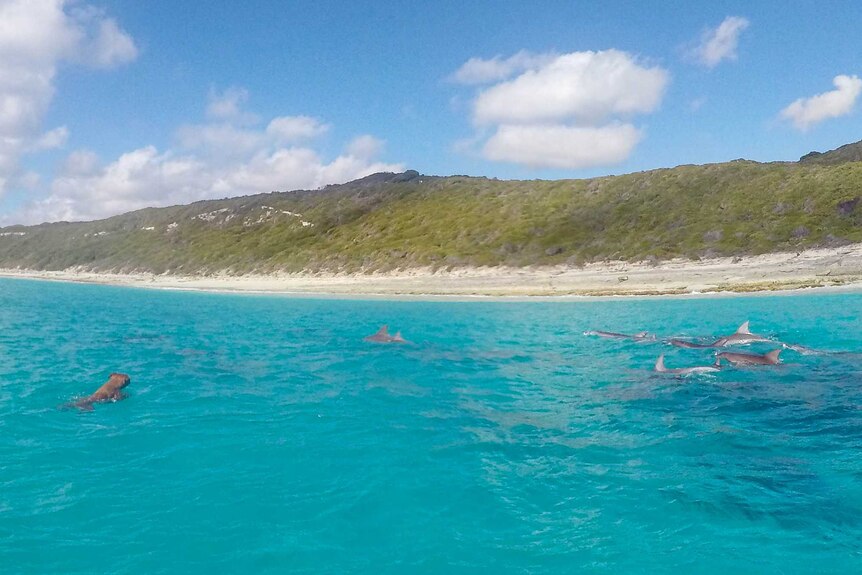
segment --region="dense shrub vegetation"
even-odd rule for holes
[[[862,162],[819,154],[815,161],[763,163],[741,161],[700,166],[687,166],[585,180],[535,181],[501,181],[461,176],[429,177],[415,173],[381,174],[322,190],[265,194],[156,209],[146,209],[94,222],[9,227],[0,230],[0,267],[56,270],[79,266],[95,270],[167,272],[189,274],[218,272],[327,271],[351,272],[402,269],[417,266],[442,267],[581,263],[607,259],[658,260],[681,256],[692,258],[752,254],[862,241]]]

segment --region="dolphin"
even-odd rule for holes
[[[693,374],[715,372],[721,369],[720,361],[718,359],[713,365],[703,366],[699,366],[684,368],[677,368],[671,369],[666,367],[664,361],[664,353],[658,357],[654,369],[657,373],[665,373],[685,376]]]
[[[733,334],[720,338],[712,343],[702,344],[692,342],[676,338],[668,339],[667,343],[676,347],[699,349],[703,349],[721,347],[725,347],[733,345],[744,345],[756,342],[772,342],[772,340],[763,336],[752,334],[749,327],[749,321],[745,321]]]
[[[746,353],[724,352],[716,354],[717,361],[724,359],[735,365],[776,365],[780,363],[779,355],[783,349],[776,349],[765,354],[752,354]]]
[[[390,342],[392,336],[389,334],[387,325],[382,325],[379,329],[375,334],[365,337],[364,340],[370,342],[386,343]]]
[[[744,345],[757,342],[771,342],[772,340],[763,336],[752,334],[749,327],[749,321],[745,321],[732,335],[718,339],[713,345],[716,347],[723,347],[733,345]]]
[[[676,338],[672,338],[667,341],[670,345],[677,347],[694,349],[698,349],[715,348],[715,342],[708,344],[701,344],[688,341]]]
[[[831,353],[834,354],[840,354],[846,352],[829,352],[813,349],[805,346],[793,344],[782,343],[783,347],[803,355],[823,355]]]
[[[130,383],[130,376],[120,373],[111,373],[108,381],[89,396],[67,405],[86,411],[93,411],[93,403],[112,402],[118,401],[128,397],[121,390]]]
[[[636,341],[655,340],[655,336],[648,332],[644,331],[631,335],[613,332],[599,331],[590,330],[584,332],[584,336],[595,336],[612,339],[628,339]]]
[[[383,325],[375,334],[365,337],[364,341],[379,343],[407,343],[399,331],[394,335],[389,334],[387,325]]]

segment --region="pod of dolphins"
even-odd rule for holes
[[[785,344],[751,332],[749,321],[745,321],[734,333],[709,343],[700,343],[678,338],[670,338],[661,341],[676,347],[699,349],[715,349],[764,342],[776,343],[783,346],[764,354],[723,351],[716,352],[714,364],[669,369],[665,364],[664,354],[659,355],[654,366],[654,372],[684,376],[694,374],[716,372],[723,368],[722,360],[734,366],[772,366],[780,363],[779,355],[784,347],[799,351],[805,349],[798,346]],[[114,402],[122,399],[126,396],[121,390],[131,382],[128,374],[112,373],[108,381],[91,395],[72,403],[66,404],[66,407],[75,407],[82,410],[92,410],[95,403]],[[591,330],[583,333],[587,336],[595,336],[603,338],[648,342],[660,341],[655,335],[645,331],[633,334]],[[362,339],[367,342],[389,344],[409,344],[402,336],[400,331],[390,335],[387,325],[382,325],[376,333]]]
[[[700,343],[678,338],[670,338],[661,340],[670,345],[677,347],[695,349],[715,349],[759,343],[773,343],[783,346],[764,354],[746,353],[731,351],[716,351],[715,360],[713,364],[678,368],[669,368],[665,365],[664,354],[659,355],[654,367],[654,372],[678,375],[687,375],[720,371],[724,366],[722,360],[733,366],[772,366],[780,363],[780,355],[784,348],[794,349],[798,350],[803,348],[778,342],[764,336],[753,334],[750,330],[750,324],[747,320],[733,333],[727,336],[718,338],[710,343]],[[647,332],[641,332],[631,335],[613,332],[601,331],[586,331],[583,335],[614,339],[624,339],[634,341],[660,341],[655,335]]]

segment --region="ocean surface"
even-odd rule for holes
[[[862,293],[821,293],[725,298],[501,302],[347,300],[194,293],[0,279],[0,574],[456,573],[757,574],[860,573],[862,565]],[[670,368],[711,363],[711,351],[585,337],[586,329],[696,336],[725,336],[750,318],[752,331],[805,347],[803,353],[786,350],[778,367],[731,370],[682,378],[651,372],[660,352]],[[98,388],[113,370],[130,374],[129,398],[87,412],[59,407]],[[372,344],[362,340],[383,324],[402,331],[409,345]]]

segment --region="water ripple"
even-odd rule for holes
[[[475,303],[344,301],[180,293],[0,280],[0,561],[4,573],[417,572],[567,573],[798,573],[857,572],[862,564],[862,354],[862,322],[845,311],[862,308],[862,296],[851,294],[717,299],[550,303]],[[698,365],[711,360],[709,350],[678,350],[656,343],[599,340],[580,335],[589,328],[715,337],[747,319],[755,327],[818,353],[784,352],[786,364],[773,369],[736,370],[680,379],[651,373],[657,354],[667,353],[669,365]],[[97,388],[112,370],[131,374],[130,399],[84,412],[56,408]],[[413,344],[402,346],[373,345],[361,340],[384,322],[398,327]]]

